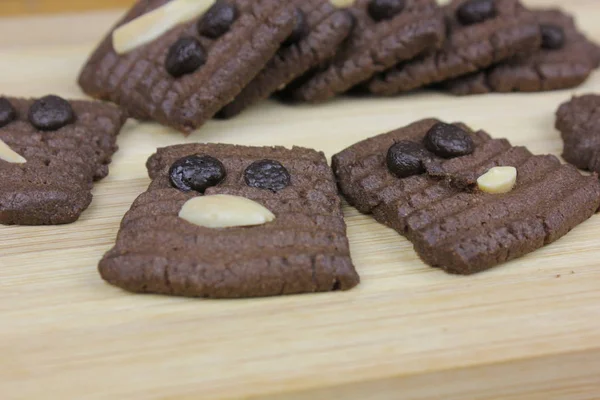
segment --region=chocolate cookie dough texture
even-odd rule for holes
[[[600,183],[597,176],[583,176],[571,165],[562,165],[556,157],[549,155],[533,155],[526,148],[512,146],[506,139],[493,139],[484,131],[473,131],[463,124],[445,124],[429,118],[400,129],[359,142],[334,156],[333,167],[341,190],[346,199],[361,212],[373,215],[376,220],[394,229],[412,242],[417,253],[428,264],[456,274],[472,274],[522,256],[556,240],[593,215],[600,205]],[[431,140],[431,135],[437,136],[435,147]]]
[[[541,47],[535,52],[522,55],[486,70],[448,82],[446,86],[448,90],[457,95],[482,94],[492,92],[535,92],[562,89],[576,87],[583,83],[600,62],[600,48],[579,32],[572,17],[558,9],[532,11],[540,26],[542,37]]]
[[[87,94],[97,98],[113,101],[129,112],[131,116],[140,119],[151,119],[186,133],[193,131],[212,117],[224,106],[232,101],[272,58],[292,32],[296,21],[293,8],[288,3],[277,0],[228,0],[224,1],[192,0],[140,0],[100,44],[84,67],[79,78],[79,84]]]
[[[517,0],[454,0],[444,8],[447,27],[447,37],[444,46],[440,49],[395,66],[376,76],[365,85],[370,92],[380,95],[394,95],[475,72],[523,53],[530,53],[539,48],[541,41],[539,25],[531,13]]]
[[[354,27],[351,34],[331,62],[313,71],[293,84],[285,91],[284,96],[300,101],[321,102],[329,99],[336,95],[347,91],[354,86],[368,79],[378,72],[423,53],[440,47],[444,39],[445,26],[442,13],[435,0],[357,0],[346,9],[354,18]]]
[[[336,7],[328,0],[295,0],[289,2],[291,6],[295,6],[295,25],[292,35],[286,40],[277,53],[269,62],[256,78],[252,80],[236,98],[219,112],[218,116],[222,118],[230,118],[238,114],[250,105],[268,97],[277,91],[283,89],[290,83],[306,73],[323,65],[332,59],[351,31],[354,22],[351,13]]]
[[[600,173],[600,95],[591,94],[583,96],[574,97],[569,101],[561,105],[556,114],[556,127],[561,133],[564,144],[563,158],[570,163],[581,169],[588,170]]]
[[[249,147],[219,144],[189,144],[162,148],[148,160],[147,166],[152,182],[147,191],[138,197],[122,221],[115,247],[106,254],[99,265],[100,274],[109,283],[133,292],[216,298],[234,298],[268,296],[350,289],[360,282],[351,260],[339,196],[332,172],[323,154],[313,150],[295,147],[291,150],[279,147]]]
[[[0,224],[16,225],[47,225],[73,223],[89,205],[92,199],[91,191],[93,182],[107,176],[110,159],[117,149],[116,138],[125,120],[123,112],[111,105],[86,101],[70,101],[51,95],[36,100],[13,98],[0,98]]]

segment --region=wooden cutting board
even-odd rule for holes
[[[471,278],[451,276],[422,264],[407,240],[349,207],[345,207],[352,253],[363,284],[350,292],[235,301],[212,301],[129,294],[105,284],[96,273],[97,260],[112,246],[121,217],[149,182],[143,163],[156,147],[185,142],[207,141],[257,145],[299,145],[322,149],[328,156],[357,141],[428,116],[463,121],[541,153],[560,154],[562,145],[553,126],[556,107],[575,93],[600,91],[600,72],[584,86],[574,91],[458,98],[436,93],[422,93],[391,99],[340,99],[319,107],[304,106],[290,107],[267,102],[229,122],[212,122],[188,138],[156,125],[130,122],[122,133],[110,176],[95,187],[93,204],[76,224],[58,227],[0,227],[0,399],[304,399],[432,399],[455,400],[490,399],[600,399],[600,215],[589,220],[563,239],[531,255]],[[93,45],[118,17],[118,12],[0,20],[0,91],[10,95],[42,95],[53,92],[64,96],[83,97],[75,83],[76,74]],[[529,0],[531,6],[564,3],[590,35],[600,41],[600,5],[597,0]]]
[[[93,10],[122,8],[131,6],[135,0],[88,0],[84,1],[62,0],[2,0],[0,3],[0,16],[13,15],[20,15],[46,13],[69,12],[77,12]]]

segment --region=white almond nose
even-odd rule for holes
[[[26,163],[26,159],[11,149],[5,142],[0,139],[0,159],[7,162],[21,164]]]
[[[492,168],[486,173],[478,178],[477,183],[480,190],[487,193],[494,194],[501,194],[510,192],[515,186],[517,178],[517,171],[515,167],[509,166],[505,166],[501,167],[496,167]]]
[[[113,42],[113,47],[118,54],[124,54],[136,48],[153,41],[174,27],[180,24],[196,18],[208,10],[214,2],[210,0],[173,0],[160,7],[153,10],[115,29],[112,36]]]
[[[274,220],[276,215],[260,204],[252,200],[243,197],[228,195],[211,195],[209,196],[201,196],[190,199],[184,204],[179,213],[179,217],[191,223],[202,227],[213,228],[221,228],[251,226],[261,225]]]

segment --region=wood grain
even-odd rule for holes
[[[132,0],[83,0],[78,1],[68,0],[2,0],[0,3],[0,16],[15,15],[38,14],[56,13],[67,12],[71,13],[84,11],[127,7],[135,2]]]
[[[290,107],[267,102],[231,122],[212,122],[188,138],[153,124],[128,123],[119,140],[120,149],[111,167],[111,175],[95,187],[93,204],[78,223],[59,227],[0,227],[0,397],[4,399],[291,399],[416,399],[471,400],[488,399],[531,400],[598,399],[600,394],[600,271],[598,267],[600,216],[594,217],[557,242],[529,256],[473,277],[453,277],[423,265],[404,238],[345,206],[353,257],[363,282],[351,292],[237,301],[208,301],[128,294],[105,284],[96,273],[97,261],[112,245],[122,216],[148,183],[143,162],[158,147],[184,142],[204,141],[260,145],[296,145],[316,147],[330,155],[363,138],[401,126],[424,117],[463,121],[541,153],[561,154],[561,143],[553,125],[555,108],[573,94],[600,91],[600,74],[596,73],[586,85],[576,90],[539,94],[494,95],[458,99],[438,93],[422,93],[391,99],[340,99],[319,107]],[[102,13],[89,16],[14,19],[14,25],[0,20],[0,86],[6,94],[32,96],[53,93],[74,97],[83,97],[75,83],[77,72],[100,35],[116,20],[118,13]],[[596,0],[572,0],[567,6],[591,35],[600,41],[600,11]],[[565,3],[539,0],[527,2],[532,5]],[[27,26],[30,34],[21,37],[22,26]]]

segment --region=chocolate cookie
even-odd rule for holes
[[[558,9],[538,10],[533,12],[541,28],[542,36],[542,43],[539,49],[532,54],[523,55],[480,72],[450,81],[444,86],[454,94],[461,95],[480,94],[492,92],[534,92],[554,90],[576,87],[583,83],[597,66],[600,61],[600,48],[589,40],[578,30],[572,17]]]
[[[570,163],[581,169],[588,170],[600,173],[600,96],[591,94],[578,97],[573,97],[570,101],[565,103],[560,106],[557,112],[556,127],[561,133],[564,144],[563,158]]]
[[[92,182],[107,176],[110,159],[117,149],[116,138],[126,118],[124,113],[112,105],[86,101],[68,101],[56,96],[48,96],[35,100],[12,98],[0,98],[0,181],[2,185],[0,192],[0,224],[35,225],[47,225],[73,223],[89,205],[92,198],[91,192]]]
[[[106,254],[99,265],[100,274],[107,281],[128,291],[198,297],[223,298],[255,297],[349,289],[358,284],[359,278],[351,262],[340,200],[332,172],[323,154],[313,150],[296,147],[290,150],[279,147],[249,147],[220,144],[186,144],[159,149],[148,161],[147,166],[152,182],[146,192],[139,196],[123,219],[115,247]]]
[[[295,0],[290,3],[296,6],[296,24],[293,35],[285,42],[278,52],[253,81],[249,83],[233,102],[224,107],[217,116],[221,118],[230,118],[238,114],[255,102],[265,99],[291,82],[314,68],[318,67],[333,58],[341,44],[348,35],[353,25],[353,17],[346,11],[337,9],[329,0]]]
[[[366,86],[370,92],[380,95],[393,95],[461,76],[483,69],[521,53],[531,52],[539,47],[541,40],[539,25],[531,13],[522,6],[518,0],[454,0],[444,8],[448,27],[446,43],[442,49],[400,64],[374,77]]]
[[[593,215],[600,205],[600,183],[597,176],[582,176],[573,166],[563,165],[552,155],[535,156],[523,147],[514,147],[506,139],[493,139],[483,131],[474,132],[462,124],[447,125],[428,118],[400,129],[362,141],[333,156],[333,167],[341,190],[348,201],[363,213],[372,214],[376,220],[392,228],[412,241],[418,254],[426,263],[455,274],[472,274],[522,256],[556,240]],[[450,158],[442,153],[409,151],[421,161],[422,168],[407,175],[398,175],[395,165],[390,165],[388,153],[398,151],[394,146],[400,142],[412,142],[414,147],[427,148],[428,133],[439,129],[449,132],[460,129],[469,139],[452,134],[444,148],[469,148],[468,140],[472,141],[471,154]],[[515,182],[500,194],[491,194],[478,188],[482,176],[500,166],[515,167],[517,173]]]
[[[218,0],[208,11],[200,8],[205,2],[191,3],[178,0],[140,0],[100,44],[83,69],[79,78],[79,84],[88,95],[118,103],[134,117],[140,119],[150,119],[188,133],[199,127],[227,104],[233,100],[270,60],[293,31],[295,20],[292,6],[278,0]],[[151,34],[157,27],[152,25],[154,13],[166,13],[167,17],[161,16],[160,23],[175,19],[174,14],[186,20],[194,15],[189,9],[200,14],[196,18],[176,24],[155,39]]]
[[[445,28],[442,13],[434,0],[407,0],[401,1],[358,0],[346,10],[353,16],[355,23],[353,32],[334,58],[331,63],[315,70],[291,85],[283,95],[289,98],[302,101],[317,102],[325,101],[338,94],[345,92],[354,86],[370,78],[375,74],[400,62],[411,59],[421,53],[441,47],[443,41]]]

